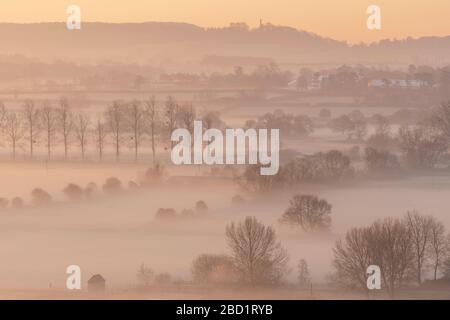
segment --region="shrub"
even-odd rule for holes
[[[51,195],[42,189],[40,188],[36,188],[31,191],[32,198],[32,203],[35,205],[47,205],[51,203],[52,202],[52,198]]]
[[[207,204],[204,201],[200,200],[196,202],[195,209],[196,213],[200,215],[203,215],[208,213],[208,208]]]
[[[113,194],[116,193],[120,192],[122,189],[122,184],[120,180],[118,178],[114,177],[109,177],[105,182],[102,188],[105,193]]]
[[[82,198],[84,193],[82,188],[75,184],[71,183],[70,182],[63,190],[63,191],[67,197],[71,199],[72,200],[78,200]]]
[[[161,273],[156,275],[155,277],[155,281],[154,281],[156,285],[162,286],[166,286],[172,283],[172,277],[169,273],[165,272],[166,273]]]
[[[191,270],[194,283],[207,284],[232,283],[236,277],[236,271],[233,264],[233,260],[229,256],[223,255],[206,254],[202,254],[193,261]]]
[[[171,208],[159,208],[156,213],[155,216],[155,220],[164,222],[173,221],[177,218],[177,215],[175,209]]]
[[[11,204],[12,208],[17,209],[19,209],[23,207],[24,206],[24,202],[22,198],[18,197],[14,197],[11,202]]]
[[[194,218],[196,216],[195,212],[191,209],[183,209],[181,213],[180,214],[181,217],[184,218]]]
[[[165,173],[165,168],[164,166],[160,164],[156,164],[153,168],[148,168],[140,180],[140,184],[144,187],[149,187],[161,184],[163,181]]]

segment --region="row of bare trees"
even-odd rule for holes
[[[175,128],[182,127],[192,130],[194,121],[197,115],[194,106],[188,104],[182,105],[169,96],[163,104],[158,104],[154,97],[142,101],[134,100],[130,102],[116,101],[109,105],[104,112],[94,119],[87,113],[72,107],[67,99],[61,98],[55,106],[47,100],[38,105],[32,99],[25,100],[21,108],[7,108],[0,101],[0,133],[10,146],[13,159],[15,159],[19,148],[29,147],[29,158],[34,158],[36,146],[45,146],[48,160],[52,158],[54,148],[58,145],[62,146],[64,154],[64,160],[68,158],[70,145],[74,144],[78,146],[81,158],[85,158],[88,146],[94,146],[100,160],[103,158],[108,142],[113,146],[116,159],[119,160],[124,145],[134,151],[134,160],[138,159],[141,146],[146,141],[151,148],[153,161],[156,162],[157,143],[170,143],[170,134]],[[207,124],[213,121],[220,122],[218,114],[213,113],[207,113],[202,116]]]
[[[415,283],[420,286],[423,282],[425,274],[429,274],[434,281],[441,275],[446,275],[446,267],[450,258],[450,236],[446,232],[444,225],[434,217],[423,215],[416,211],[410,211],[401,219],[388,218],[374,222],[371,226],[350,229],[342,240],[337,241],[334,251],[334,259],[333,264],[335,271],[334,280],[343,285],[351,287],[358,287],[366,290],[367,266],[376,265],[380,267],[382,284],[391,297],[394,297],[396,290],[405,285]]]

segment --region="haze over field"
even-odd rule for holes
[[[431,36],[398,40],[386,40],[366,45],[349,45],[345,42],[327,38],[322,35],[282,25],[272,25],[269,21],[253,29],[242,23],[236,23],[224,28],[203,28],[193,24],[161,22],[127,23],[98,23],[84,22],[81,30],[70,32],[65,28],[65,23],[42,23],[22,24],[6,23],[0,24],[0,34],[2,41],[1,54],[20,54],[28,56],[31,51],[35,56],[48,61],[59,58],[90,63],[105,60],[119,61],[125,63],[138,63],[156,66],[162,65],[169,69],[178,66],[186,67],[193,64],[201,70],[209,70],[204,67],[233,67],[233,64],[250,63],[254,65],[269,60],[284,64],[304,65],[311,64],[336,65],[343,64],[366,64],[375,65],[386,64],[396,65],[421,64],[442,65],[449,62],[450,46],[450,26],[448,33],[442,36]]]

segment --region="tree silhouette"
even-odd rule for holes
[[[296,195],[291,199],[289,208],[285,211],[280,220],[280,222],[286,224],[294,226],[300,226],[305,231],[309,231],[326,230],[330,228],[331,222],[330,214],[331,212],[332,206],[325,200],[313,195]]]
[[[226,227],[226,239],[229,247],[232,253],[233,262],[242,281],[253,286],[260,284],[274,284],[281,281],[286,272],[286,265],[288,260],[288,256],[285,250],[277,240],[274,229],[270,226],[266,226],[253,217],[248,217],[243,221],[237,224],[232,223]]]

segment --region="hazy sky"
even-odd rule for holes
[[[103,0],[0,0],[0,22],[23,22],[66,21],[66,5],[77,4],[81,7],[82,21],[132,22],[153,21],[164,21],[187,22],[206,27],[221,27],[233,22],[245,22],[253,27],[259,25],[259,19],[278,25],[288,25],[337,39],[353,42],[363,41],[367,42],[384,38],[403,38],[409,36],[450,35],[450,0],[288,0],[133,0],[129,1]],[[382,30],[370,31],[366,29],[366,9],[371,3],[381,6],[382,20]]]

